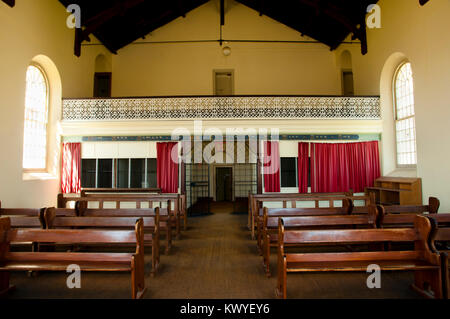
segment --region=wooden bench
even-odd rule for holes
[[[171,209],[178,214],[173,214],[180,217],[180,219],[183,219],[183,229],[187,231],[187,224],[186,201],[186,195],[174,194],[164,194],[153,192],[149,192],[145,194],[136,194],[136,192],[130,191],[123,193],[121,193],[115,189],[113,190],[114,197],[120,198],[133,196],[134,197],[143,197],[156,202],[159,201],[165,201],[170,200],[175,206]],[[81,193],[81,197],[98,197],[111,196],[106,194],[108,189],[100,189],[100,191],[93,189],[84,189]],[[177,229],[177,238],[179,235],[179,229]]]
[[[365,199],[366,197],[330,197],[306,197],[290,199],[288,200],[275,198],[265,199],[255,199],[254,202],[256,202],[255,206],[260,208],[255,209],[254,224],[256,233],[256,238],[258,238],[257,233],[259,229],[259,224],[262,223],[263,215],[263,210],[262,205],[265,203],[282,203],[283,209],[287,209],[287,203],[290,202],[292,208],[297,209],[297,202],[308,203],[314,203],[314,207],[298,208],[301,209],[306,209],[306,211],[311,209],[324,208],[330,208],[329,214],[332,215],[336,214],[340,214],[339,210],[348,213],[348,205],[352,205],[351,212],[353,214],[354,207],[353,202],[353,198],[361,199],[361,198]],[[339,202],[341,203],[339,207],[335,207],[335,202]],[[321,207],[320,203],[324,203]],[[255,236],[253,233],[252,236]]]
[[[379,213],[378,228],[398,227],[404,224],[407,226],[412,226],[414,218],[409,217],[419,214],[437,214],[440,206],[440,203],[438,199],[434,197],[429,197],[429,205],[395,205],[391,206],[377,205]]]
[[[136,217],[79,217],[57,216],[57,208],[48,208],[45,212],[44,217],[46,229],[66,229],[70,228],[75,229],[111,229],[115,230],[122,229],[134,229],[136,220]],[[151,248],[151,273],[153,277],[160,263],[159,244],[159,208],[155,208],[155,217],[143,217],[144,231],[150,231],[150,233],[144,233],[144,245]]]
[[[149,198],[150,195],[134,196],[133,197],[127,196],[125,197],[117,195],[110,197],[105,197],[104,195],[94,194],[89,197],[60,197],[61,193],[58,197],[58,208],[66,208],[68,203],[73,202],[75,203],[75,207],[80,215],[83,215],[85,210],[89,209],[89,203],[98,203],[98,209],[105,209],[105,203],[115,203],[115,209],[121,209],[121,203],[133,203],[136,209],[141,209],[145,202],[151,210],[155,205],[160,207],[161,222],[166,218],[163,216],[169,216],[170,224],[175,230],[177,238],[180,238],[180,216],[178,213],[177,203],[174,203],[174,208],[169,210],[167,214],[167,208],[162,208],[162,204],[165,203],[170,208],[172,201],[164,197],[155,197]]]
[[[428,242],[432,231],[431,223],[426,217],[417,216],[415,220],[415,228],[405,229],[324,230],[293,231],[285,230],[283,218],[279,218],[278,251],[278,280],[276,292],[278,297],[287,298],[287,273],[330,272],[366,272],[369,265],[376,264],[384,271],[415,271],[415,282],[412,287],[426,297],[443,298],[442,283],[441,258],[438,254],[430,250]],[[386,241],[393,242],[415,242],[415,250],[405,251],[383,251],[330,253],[313,253],[293,254],[285,252],[285,246],[292,244],[313,245],[311,246],[334,244],[358,245],[365,244],[382,243]]]
[[[353,196],[353,191],[351,190],[348,192],[324,193],[273,193],[257,194],[253,194],[249,191],[248,200],[248,229],[251,230],[252,224],[253,214],[256,208],[254,200],[258,199],[271,198],[279,198],[281,197],[285,199],[307,197],[311,197],[344,196]]]
[[[10,217],[11,228],[44,229],[45,225],[44,216],[45,208],[38,209],[18,208],[1,208],[1,201],[0,204],[0,217]],[[31,247],[31,251],[39,251],[39,246],[37,243],[29,242],[13,242],[15,243],[10,243],[16,247]]]
[[[15,287],[10,287],[10,271],[66,271],[68,266],[74,264],[78,265],[82,271],[123,272],[131,272],[131,284],[132,298],[142,298],[145,292],[144,267],[144,256],[143,245],[144,241],[143,220],[137,220],[134,231],[88,230],[81,230],[63,229],[59,230],[11,229],[11,221],[8,217],[0,219],[0,293],[6,293]],[[136,244],[136,250],[135,254],[123,253],[90,253],[68,252],[10,252],[10,243],[15,241],[22,242],[55,243],[55,245],[76,243],[83,244]]]
[[[301,196],[292,196],[298,194],[279,194],[278,198],[274,196],[266,197],[262,195],[253,195],[252,200],[252,223],[251,228],[253,240],[255,237],[255,230],[257,230],[257,224],[256,220],[263,215],[262,210],[264,203],[272,202],[273,203],[281,203],[283,208],[287,208],[289,202],[292,208],[296,208],[298,202],[308,203],[309,202],[314,204],[311,208],[316,208],[327,207],[331,208],[335,207],[335,202],[341,202],[345,199],[352,199],[354,206],[352,213],[367,213],[367,207],[373,203],[373,197],[365,196],[348,196],[344,195],[334,196],[330,194],[311,196],[306,196],[307,194],[301,194]],[[360,207],[355,205],[360,201],[364,204]]]
[[[144,209],[86,209],[80,212],[80,217],[119,217],[142,218],[154,218],[158,210],[159,220],[159,233],[164,232],[166,244],[165,245],[165,254],[169,254],[172,246],[172,229],[167,211],[166,209],[162,209],[158,208]]]
[[[263,243],[262,249],[263,261],[265,267],[266,275],[270,278],[270,253],[271,247],[278,247],[278,219],[282,216],[285,229],[291,230],[342,229],[351,228],[349,229],[360,228],[376,228],[377,214],[377,209],[373,204],[368,214],[362,215],[350,215],[344,211],[339,215],[335,215],[329,214],[332,210],[336,210],[341,213],[338,208],[324,208],[312,209],[308,212],[301,211],[300,214],[296,214],[295,209],[271,209],[264,208],[264,218],[262,231]],[[302,246],[294,243],[286,246],[295,247]]]
[[[432,251],[438,253],[442,256],[442,270],[443,274],[442,287],[443,291],[444,299],[449,299],[450,293],[450,273],[449,269],[450,265],[449,263],[448,256],[450,253],[450,214],[437,214],[431,215],[431,213],[428,217],[433,224],[439,225],[435,227],[436,231],[432,236],[434,237],[430,241],[430,246]]]
[[[311,216],[342,215],[340,214],[351,215],[353,207],[352,201],[348,199],[344,199],[342,207],[313,208],[269,208],[265,207],[259,211],[257,218],[256,224],[257,228],[256,234],[258,247],[262,250],[262,246],[265,236],[265,230],[264,227],[268,226],[264,224],[265,214],[268,217],[275,217],[277,222],[276,230],[278,227],[278,217],[288,217]]]

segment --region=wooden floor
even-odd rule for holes
[[[266,278],[262,266],[262,258],[258,255],[255,242],[250,239],[249,232],[246,228],[247,216],[231,214],[231,205],[222,203],[213,208],[213,215],[189,219],[189,230],[182,233],[182,239],[174,242],[173,250],[169,256],[161,255],[161,269],[155,278],[146,277],[147,292],[144,298],[185,299],[242,299],[267,299],[274,298],[274,291],[276,284],[276,277]],[[409,287],[413,280],[413,273],[382,273],[382,289],[368,289],[366,285],[367,274],[358,274],[338,273],[336,274],[288,274],[288,297],[293,298],[419,298]],[[61,273],[40,273],[35,277],[29,277],[23,273],[13,273],[11,282],[16,285],[16,290],[9,298],[130,298],[130,274],[82,273],[81,289],[68,289],[66,285],[67,274]],[[272,254],[272,269],[276,266],[275,254]]]

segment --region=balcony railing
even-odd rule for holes
[[[380,97],[307,96],[241,96],[221,97],[205,96],[203,97],[153,97],[131,98],[83,99],[64,99],[62,117],[64,121],[156,120],[180,120],[245,119],[339,119],[362,120],[377,120],[381,118]]]

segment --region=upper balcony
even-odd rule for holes
[[[87,121],[111,121],[152,120],[230,120],[234,119],[251,120],[257,119],[264,120],[280,120],[284,119],[295,120],[381,120],[380,98],[376,96],[357,96],[353,97],[333,96],[232,96],[222,97],[212,96],[178,97],[143,97],[63,99],[62,120],[66,122]]]

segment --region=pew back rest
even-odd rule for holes
[[[430,221],[425,217],[416,215],[414,228],[390,229],[338,230],[332,230],[292,231],[285,231],[284,221],[282,217],[279,220],[279,245],[288,244],[297,244],[301,243],[310,244],[355,244],[368,243],[391,242],[420,242],[420,246],[424,249],[429,246],[427,245],[432,228]]]
[[[25,242],[48,243],[73,244],[71,243],[88,244],[92,243],[99,244],[119,244],[123,243],[128,244],[137,244],[137,250],[142,249],[138,246],[143,243],[143,220],[139,219],[135,224],[135,229],[131,231],[101,230],[93,230],[51,229],[11,229],[10,219],[6,217],[7,218],[0,218],[0,232],[4,236],[0,236],[0,242],[3,244],[13,242]]]
[[[368,215],[352,215],[348,216],[344,215],[331,215],[327,216],[312,216],[290,217],[283,217],[284,227],[287,228],[314,227],[333,227],[356,226],[366,226],[372,228],[376,228],[376,223],[373,218]],[[267,228],[273,229],[278,227],[278,218],[274,217],[268,217]]]
[[[82,227],[105,228],[134,228],[136,223],[139,218],[143,219],[144,228],[154,228],[155,226],[159,226],[159,208],[155,209],[151,216],[126,216],[118,217],[116,216],[112,217],[108,216],[94,217],[77,216],[79,217],[65,216],[58,216],[56,212],[59,209],[49,208],[44,212],[44,218],[47,229],[66,227]]]
[[[45,208],[37,209],[23,209],[19,208],[9,209],[0,208],[0,217],[9,217],[11,221],[11,226],[14,228],[44,228],[45,226],[44,216]]]
[[[426,213],[433,214],[437,214],[440,206],[440,201],[434,197],[430,197],[428,205],[388,205],[390,206],[379,205],[380,209],[382,209],[384,215],[391,214],[422,214]]]

